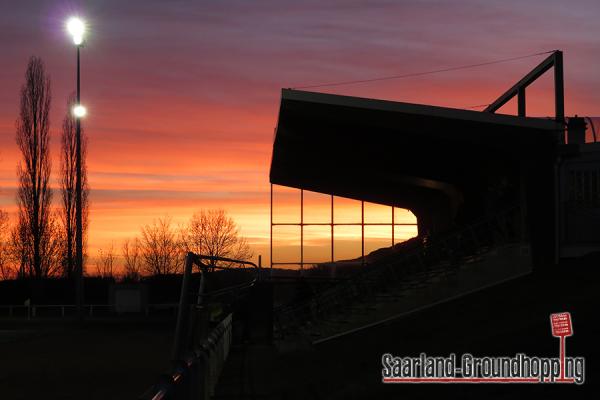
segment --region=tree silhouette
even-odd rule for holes
[[[14,271],[11,264],[10,237],[9,232],[10,231],[8,213],[0,208],[0,279],[11,279],[14,275]]]
[[[46,276],[53,271],[52,263],[54,259],[48,252],[56,248],[50,241],[57,239],[52,234],[53,227],[50,208],[52,193],[49,183],[51,171],[51,162],[49,154],[49,114],[51,102],[51,92],[50,81],[41,58],[31,57],[25,75],[25,82],[21,89],[20,108],[19,117],[16,122],[16,141],[24,159],[17,166],[19,186],[17,193],[18,221],[14,237],[19,243],[19,255],[22,271],[37,278]]]
[[[114,263],[116,256],[114,250],[114,244],[112,243],[105,249],[98,249],[98,258],[96,261],[97,275],[103,278],[114,278]]]
[[[171,224],[171,220],[168,216],[153,221],[153,223],[143,226],[141,230],[140,251],[143,262],[143,268],[146,273],[153,275],[161,275],[173,273],[180,269],[183,258],[183,250],[178,240],[177,235]]]
[[[141,266],[142,262],[141,255],[141,244],[139,238],[134,238],[133,240],[127,239],[123,242],[122,247],[122,253],[124,260],[124,279],[131,281],[136,281],[140,279],[141,273]]]
[[[222,209],[213,209],[211,210],[201,210],[193,215],[187,225],[181,229],[181,237],[186,251],[191,251],[199,254],[227,258],[244,261],[248,260],[252,257],[252,253],[245,239],[239,235],[239,230],[234,220]],[[233,263],[217,262],[212,264],[228,267]]]
[[[75,248],[76,212],[76,122],[71,110],[76,103],[76,94],[71,94],[67,101],[67,111],[63,119],[61,141],[61,179],[60,177],[62,200],[62,207],[60,215],[62,227],[63,244],[63,274],[68,277],[72,277],[75,271]],[[87,151],[87,139],[81,127],[81,150],[82,190],[82,224],[84,242],[87,237],[88,219],[88,207],[89,189],[87,177],[86,159]]]

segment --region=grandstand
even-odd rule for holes
[[[579,117],[564,118],[562,52],[556,51],[483,111],[466,110],[287,89],[282,92],[270,173],[271,184],[407,209],[417,217],[418,235],[409,246],[396,246],[360,256],[362,267],[343,279],[313,288],[313,294],[278,306],[276,310],[276,328],[282,336],[303,326],[313,342],[327,339],[464,294],[533,272],[543,274],[566,258],[580,257],[600,250],[600,238],[593,235],[595,225],[600,222],[600,144],[585,142],[586,121]],[[554,71],[556,113],[552,119],[526,116],[525,89],[550,68]],[[519,116],[496,114],[497,110],[514,96],[518,99]],[[379,311],[365,313],[365,308]]]
[[[203,262],[215,260],[212,256],[188,254],[182,287],[171,374],[151,388],[142,398],[376,398],[401,393],[424,399],[442,391],[445,398],[465,398],[465,394],[479,394],[491,398],[505,398],[521,385],[483,385],[480,390],[466,391],[462,385],[395,387],[382,384],[380,359],[383,352],[397,351],[401,354],[479,352],[483,354],[514,354],[518,352],[552,355],[556,344],[549,331],[548,314],[569,310],[583,331],[573,340],[576,353],[596,358],[594,318],[598,279],[594,266],[600,254],[600,238],[594,231],[600,220],[600,143],[586,141],[586,120],[576,116],[565,119],[562,83],[562,53],[556,51],[482,112],[286,89],[282,90],[269,182],[301,191],[299,233],[300,260],[288,262],[299,267],[297,274],[276,275],[272,256],[270,269],[247,262],[252,280],[207,293],[204,284],[212,274]],[[365,253],[365,201],[391,207],[392,226],[395,207],[410,210],[417,218],[418,236],[401,243],[391,238],[391,246]],[[314,265],[303,258],[304,227],[314,224],[303,219],[303,191],[311,191],[331,196],[331,219],[327,224],[331,230],[331,261]],[[334,259],[334,195],[362,202],[362,252],[353,259]],[[554,66],[556,114],[551,118],[526,117],[525,88]],[[519,116],[496,114],[496,110],[513,97],[518,97]],[[202,269],[198,285],[192,283],[192,264]],[[546,391],[545,398],[555,398],[557,393]]]

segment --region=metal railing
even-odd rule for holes
[[[38,318],[67,318],[76,316],[77,309],[77,305],[73,304],[39,304],[37,305],[0,305],[0,318],[6,317],[11,318],[25,318],[29,319]],[[89,317],[106,316],[116,314],[113,310],[114,305],[110,304],[83,304],[84,314]],[[179,305],[175,303],[147,304],[142,313],[148,316],[168,310],[169,314],[174,314]]]
[[[206,399],[213,395],[221,371],[230,351],[232,339],[232,315],[228,314],[211,332],[198,348],[191,352],[182,360],[176,362],[171,374],[163,375],[159,383],[154,386],[141,396],[139,400],[153,400]]]
[[[194,254],[196,253],[189,252],[186,257],[182,283],[173,351],[173,359],[178,359],[182,357],[183,353],[192,346],[192,341],[189,336],[193,336],[190,314],[192,310],[196,313],[208,301],[212,299],[229,297],[228,301],[231,302],[238,298],[247,290],[253,286],[260,278],[260,266],[249,261],[229,259],[229,258]],[[235,264],[251,267],[255,273],[252,279],[245,282],[209,292],[205,292],[205,277],[209,270],[221,269],[222,270],[230,268],[217,265],[217,262],[222,262]],[[192,302],[189,295],[194,293],[189,288],[192,271],[194,265],[198,266],[201,271],[200,283],[197,292],[195,293],[196,299]],[[202,261],[207,261],[211,264],[206,264]]]
[[[208,333],[208,314],[205,307],[210,301],[234,302],[240,299],[260,278],[260,266],[248,261],[195,254],[191,252],[186,255],[172,356],[173,371],[165,376],[139,398],[145,400],[171,400],[208,399],[213,393],[221,371],[227,359],[232,341],[232,326],[233,314],[229,313]],[[254,272],[253,278],[245,282],[209,292],[205,292],[205,275],[217,269],[230,269],[230,267],[218,266],[218,262],[250,267]],[[201,273],[198,291],[190,290],[191,277],[194,264],[200,268]]]
[[[346,280],[338,281],[320,291],[316,292],[308,299],[279,307],[274,310],[275,328],[279,335],[283,336],[289,331],[293,331],[308,322],[323,319],[340,312],[343,308],[393,285],[417,286],[425,283],[438,274],[455,273],[460,265],[471,260],[484,257],[485,253],[499,245],[524,240],[519,233],[517,220],[522,217],[518,207],[512,207],[478,223],[440,237],[429,237],[416,246],[403,252],[383,256],[351,275]]]

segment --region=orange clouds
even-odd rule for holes
[[[82,98],[90,114],[83,124],[89,139],[88,167],[91,190],[91,221],[89,242],[92,255],[96,249],[138,233],[140,225],[167,214],[180,224],[199,208],[225,208],[234,217],[258,254],[268,255],[269,197],[268,171],[281,87],[400,74],[480,62],[557,48],[565,51],[566,114],[594,115],[600,100],[600,79],[597,73],[600,27],[595,18],[600,6],[592,1],[585,4],[586,13],[563,2],[528,3],[509,1],[474,7],[470,2],[383,2],[368,6],[356,1],[260,2],[153,2],[108,0],[101,2],[87,2],[80,12],[91,22],[90,38],[82,52]],[[0,207],[14,210],[15,166],[19,158],[14,140],[14,123],[26,60],[32,53],[43,57],[52,79],[54,101],[51,115],[54,165],[57,172],[59,122],[66,111],[64,101],[74,86],[74,51],[64,34],[63,20],[71,11],[52,2],[30,1],[0,3],[0,15],[9,16],[0,26],[2,65],[0,76]],[[535,58],[490,67],[374,84],[322,89],[329,92],[461,108],[491,102],[539,61]],[[528,89],[528,113],[542,116],[553,114],[551,82],[545,78]],[[283,203],[284,212],[294,215],[293,204]],[[351,230],[340,229],[341,238],[355,235]],[[373,236],[377,241],[387,235],[374,230]],[[310,233],[310,247],[319,235]],[[515,111],[511,103],[502,112]]]

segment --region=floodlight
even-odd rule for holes
[[[71,17],[67,22],[67,31],[72,35],[74,44],[77,45],[81,45],[83,41],[83,36],[85,32],[85,25],[83,21],[79,18],[75,17]]]
[[[78,105],[74,106],[72,111],[74,116],[77,118],[81,118],[86,116],[87,111],[85,107],[81,105]]]

